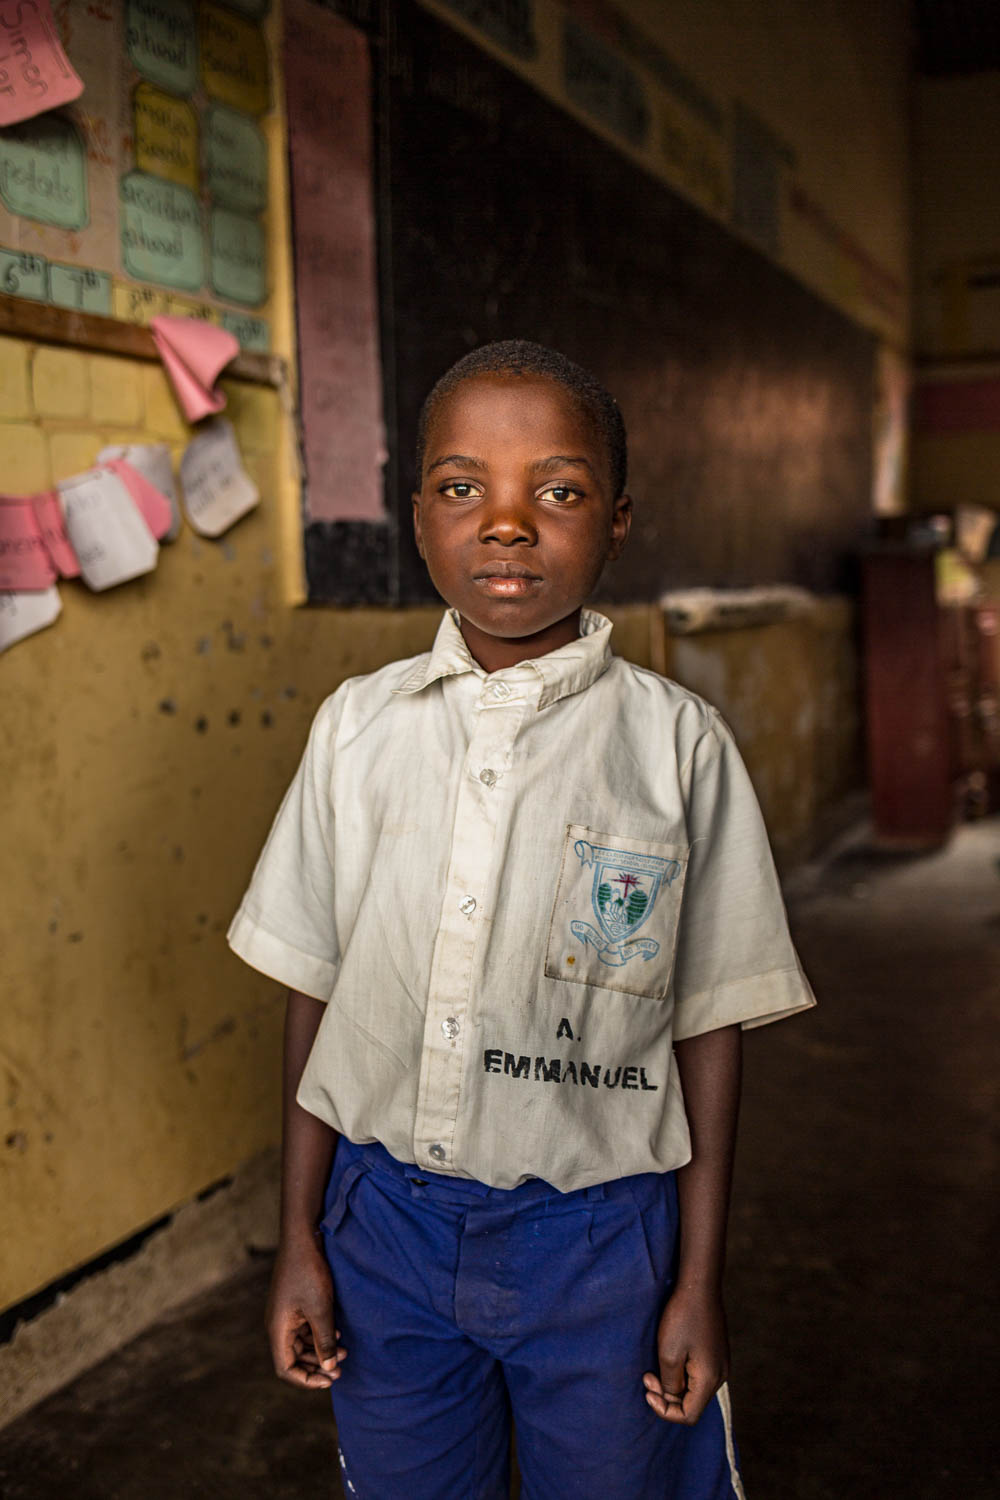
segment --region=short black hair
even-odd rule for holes
[[[465,379],[485,374],[534,375],[545,377],[562,385],[593,420],[606,447],[614,500],[624,493],[627,477],[627,441],[624,421],[616,401],[594,375],[559,352],[527,340],[504,340],[480,346],[459,359],[435,383],[423,404],[418,419],[415,459],[418,486],[422,476],[427,430],[439,403]]]

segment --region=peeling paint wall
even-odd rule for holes
[[[853,610],[847,600],[822,600],[806,618],[736,630],[709,631],[672,640],[670,675],[718,706],[734,732],[757,791],[779,865],[785,868],[813,852],[826,818],[838,802],[861,783],[857,666],[853,635]]]

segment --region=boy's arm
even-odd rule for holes
[[[267,1326],[276,1374],[288,1383],[305,1388],[327,1388],[339,1374],[339,1363],[345,1356],[335,1326],[332,1280],[316,1234],[337,1135],[331,1127],[297,1104],[295,1095],[324,1010],[324,1003],[300,992],[288,992],[284,1037],[282,1185],[279,1245],[268,1299]]]
[[[660,1418],[693,1426],[727,1374],[729,1357],[722,1293],[726,1227],[741,1079],[742,1039],[740,1026],[732,1025],[678,1041],[675,1050],[692,1140],[692,1159],[677,1172],[680,1215],[680,1251],[676,1285],[661,1316],[658,1334],[659,1372],[643,1375],[647,1402]]]

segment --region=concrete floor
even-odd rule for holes
[[[893,858],[856,848],[797,878],[789,907],[803,960],[822,1002],[818,1012],[748,1036],[745,1100],[731,1242],[729,1299],[735,1357],[732,1384],[747,1493],[751,1500],[994,1500],[1000,1493],[1000,1425],[995,1352],[997,1317],[996,1151],[990,1130],[997,1076],[996,1015],[1000,1000],[1000,821],[965,826],[945,852],[921,859]],[[289,1500],[341,1496],[326,1398],[288,1391],[271,1376],[260,1325],[268,1264],[257,1260],[230,1284],[193,1302],[0,1434],[0,1494],[7,1500],[144,1500]]]

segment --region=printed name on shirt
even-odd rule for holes
[[[637,1065],[619,1066],[612,1068],[599,1063],[592,1063],[540,1056],[516,1055],[503,1049],[490,1048],[483,1051],[484,1072],[498,1074],[517,1079],[550,1083],[570,1083],[581,1086],[616,1088],[640,1091],[658,1091],[659,1085],[648,1081],[645,1068]]]

